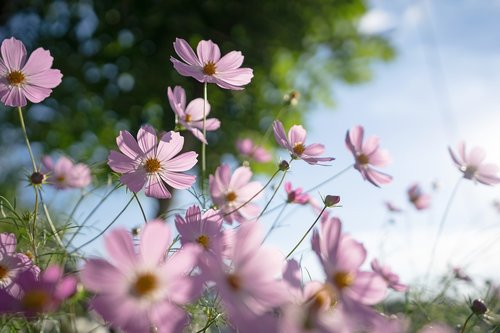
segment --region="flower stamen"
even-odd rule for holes
[[[232,191],[226,194],[226,201],[231,202],[235,201],[237,197],[237,195]]]
[[[305,150],[305,147],[303,143],[296,143],[293,148],[293,152],[298,156],[302,155]]]
[[[200,235],[196,240],[196,242],[202,246],[205,250],[207,250],[209,249],[210,241],[209,237],[205,235]]]
[[[353,284],[354,280],[355,277],[353,273],[345,272],[338,272],[334,274],[333,279],[333,280],[335,284],[339,289],[343,289]]]
[[[8,268],[1,265],[0,266],[0,280],[4,279],[8,274],[9,271]]]
[[[159,160],[155,158],[151,158],[145,161],[144,167],[147,173],[153,173],[158,172],[161,168],[161,164]]]
[[[139,297],[142,297],[150,295],[155,289],[157,289],[158,282],[156,276],[150,273],[144,273],[146,274],[139,275],[135,282],[133,284],[131,289],[133,294]]]
[[[356,162],[357,160],[358,164],[365,165],[369,164],[369,158],[368,156],[364,154],[361,154],[356,157]]]
[[[14,85],[16,86],[20,85],[25,82],[25,77],[23,73],[19,71],[13,71],[9,73],[6,78],[10,85]]]
[[[32,291],[27,291],[21,300],[22,305],[25,309],[30,310],[34,312],[42,312],[46,304],[49,302],[50,298],[49,294],[43,290],[30,290]]]
[[[209,62],[205,64],[203,68],[203,72],[205,75],[209,75],[211,76],[215,74],[216,72],[216,64],[211,61],[209,61]]]

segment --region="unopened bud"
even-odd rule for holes
[[[140,235],[141,229],[139,227],[135,227],[131,229],[131,232],[134,237],[135,235],[135,237]]]
[[[472,303],[470,307],[470,308],[474,314],[478,315],[482,315],[486,313],[488,309],[487,308],[487,307],[481,299],[475,299]]]
[[[283,97],[285,104],[287,104],[293,106],[297,105],[299,101],[300,95],[300,93],[299,92],[294,90],[284,96],[284,99]]]
[[[42,185],[45,179],[45,175],[43,173],[36,171],[29,176],[29,180],[32,185]]]
[[[290,167],[288,162],[284,160],[282,160],[279,164],[279,170],[282,171],[287,171],[289,168]]]
[[[326,207],[330,207],[334,206],[340,202],[340,196],[331,195],[327,195],[324,199],[324,203]]]

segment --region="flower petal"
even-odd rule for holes
[[[219,72],[226,72],[235,69],[239,68],[242,64],[244,59],[241,52],[239,51],[231,51],[225,55],[217,62],[216,67]]]
[[[204,99],[202,98],[198,98],[193,100],[188,104],[186,108],[185,113],[191,116],[192,121],[199,121],[203,120],[203,115]],[[207,100],[207,102],[205,105],[205,117],[207,117],[210,112],[210,105]]]
[[[115,229],[105,236],[105,245],[106,249],[116,264],[118,264],[114,266],[125,272],[136,264],[137,258],[134,248],[132,238],[130,234],[127,230],[123,229]]]
[[[155,198],[160,199],[166,199],[171,198],[171,194],[168,190],[165,184],[159,174],[152,174],[147,177],[147,179],[145,191],[146,196]]]
[[[171,131],[162,135],[158,145],[156,156],[160,161],[164,162],[169,160],[181,151],[184,143],[184,138],[177,132]]]
[[[171,236],[170,228],[161,220],[154,220],[148,222],[144,228],[143,232],[141,233],[140,244],[140,251],[143,262],[156,266],[164,259],[170,244]]]
[[[131,159],[134,160],[143,155],[143,152],[139,146],[135,138],[127,131],[121,131],[116,139],[117,145],[120,151]]]
[[[145,183],[147,179],[146,174],[143,169],[139,169],[134,172],[130,173],[126,173],[124,174],[120,177],[120,181],[124,184],[133,192],[138,192],[143,188]]]
[[[196,180],[196,176],[192,175],[174,172],[164,172],[160,174],[161,177],[166,183],[174,188],[179,189],[186,189],[192,186],[192,185]]]
[[[203,66],[210,62],[214,63],[215,64],[219,61],[220,57],[220,50],[217,44],[213,43],[211,40],[205,41],[206,40],[202,40],[198,43],[197,48],[197,52],[198,58]]]
[[[27,54],[26,49],[23,43],[12,36],[10,39],[5,39],[2,43],[0,49],[3,61],[6,66],[12,71],[19,71],[24,64],[26,60],[26,56]]]
[[[144,155],[150,158],[156,157],[156,151],[158,143],[158,139],[156,134],[156,130],[152,126],[144,125],[139,130],[137,136],[137,140],[138,144]]]
[[[177,156],[168,161],[166,165],[165,170],[168,172],[177,172],[186,171],[192,168],[197,162],[197,158],[198,154],[192,151],[190,151]]]
[[[176,40],[173,44],[174,48],[176,52],[182,60],[186,62],[187,64],[195,66],[202,66],[198,58],[191,47],[187,42],[186,40],[178,38],[176,38]]]

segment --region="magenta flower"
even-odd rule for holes
[[[212,253],[222,251],[223,246],[222,217],[218,211],[211,209],[208,210],[202,214],[200,209],[196,204],[187,209],[184,219],[179,213],[175,217],[175,224],[180,236],[180,240],[182,245],[191,243],[200,246],[204,253]]]
[[[228,164],[223,164],[216,169],[215,175],[209,175],[209,184],[211,197],[213,202],[220,210],[224,215],[224,219],[231,224],[235,220],[238,222],[242,222],[256,216],[259,212],[259,207],[249,202],[252,197],[262,190],[262,186],[258,181],[250,182],[252,175],[250,168],[244,166],[237,168],[232,175]],[[258,199],[261,195],[257,195],[254,199]]]
[[[458,156],[449,148],[449,152],[455,164],[463,174],[463,177],[467,179],[473,180],[486,185],[495,185],[500,183],[500,179],[497,175],[499,169],[497,165],[488,163],[483,163],[486,156],[485,152],[482,148],[474,147],[468,154],[466,151],[466,147],[465,142],[459,142],[458,149],[459,154]]]
[[[264,148],[260,146],[255,144],[249,137],[244,139],[240,139],[236,141],[236,148],[242,157],[252,159],[260,163],[264,163],[268,162],[272,159],[272,155]]]
[[[331,161],[335,159],[332,157],[317,157],[324,153],[324,145],[317,143],[305,146],[306,130],[300,125],[295,125],[291,127],[288,133],[288,138],[285,132],[283,125],[280,121],[276,120],[273,123],[273,129],[275,138],[278,144],[289,151],[292,158],[295,159],[301,159],[312,165],[320,162]]]
[[[364,130],[362,126],[356,126],[347,132],[345,141],[348,148],[353,154],[355,159],[355,163],[354,167],[360,172],[364,179],[378,187],[391,182],[392,178],[391,176],[376,170],[371,166],[383,167],[390,161],[390,157],[386,151],[379,148],[379,138],[374,136],[370,137],[363,143]]]
[[[27,52],[23,43],[13,37],[9,39],[4,39],[1,45],[0,70],[0,99],[6,106],[19,107],[24,107],[27,103],[26,99],[34,103],[38,103],[42,101],[52,93],[52,89],[61,84],[62,75],[60,71],[56,69],[51,69],[53,58],[48,51],[38,47],[30,56],[26,61]]]
[[[388,287],[396,291],[403,292],[408,289],[407,285],[402,284],[399,280],[399,276],[392,271],[389,266],[381,265],[377,259],[373,259],[371,263],[371,269],[386,281]]]
[[[20,289],[18,297],[14,297],[1,288],[0,291],[0,312],[15,313],[21,313],[28,317],[33,317],[43,313],[55,311],[64,300],[72,296],[76,291],[76,278],[69,276],[64,278],[62,269],[58,266],[52,265],[38,275],[34,270],[26,270],[19,274],[15,280]]]
[[[201,130],[203,129],[203,106],[204,100],[200,98],[195,99],[186,106],[186,98],[185,91],[181,86],[176,86],[173,91],[169,86],[168,89],[168,97],[171,108],[177,116],[179,123],[193,134],[197,139],[206,144],[207,142]],[[216,131],[220,126],[220,121],[214,117],[210,119],[206,119],[205,126],[206,131]],[[210,105],[207,101],[205,108],[205,117],[207,117],[210,112]]]
[[[188,276],[190,271],[194,268],[198,252],[196,247],[186,246],[170,257],[166,257],[171,240],[171,233],[169,228],[163,221],[155,220],[147,223],[142,231],[138,251],[135,247],[131,235],[124,229],[115,230],[105,237],[106,248],[111,257],[110,261],[94,258],[87,261],[81,273],[81,279],[85,287],[96,295],[91,301],[90,306],[113,326],[121,329],[126,332],[149,332],[156,329],[160,332],[180,332],[187,323],[187,316],[180,306],[189,302],[198,296],[201,290],[201,285],[197,284]]]
[[[407,190],[409,200],[414,206],[417,210],[423,210],[429,207],[431,203],[431,196],[423,193],[419,184],[414,184]]]
[[[285,182],[284,187],[285,190],[287,194],[287,203],[295,203],[303,205],[309,202],[310,199],[308,194],[306,193],[302,193],[302,188],[300,188],[292,189],[292,185],[291,182]]]
[[[27,270],[31,270],[36,275],[38,275],[39,271],[38,267],[34,266],[30,259],[26,255],[16,252],[16,247],[17,241],[15,235],[10,233],[0,233],[0,289],[4,290],[15,297],[19,294],[19,285],[15,282],[17,275]]]
[[[341,221],[337,218],[332,218],[328,220],[324,218],[321,222],[321,234],[315,229],[312,239],[312,248],[316,253],[321,262],[329,283],[334,287],[336,293],[341,301],[352,301],[368,305],[376,304],[384,298],[386,293],[387,285],[384,279],[380,277],[377,273],[359,270],[366,258],[366,251],[363,245],[352,238],[348,235],[341,233]]]
[[[270,328],[264,329],[261,321],[269,320],[271,325],[271,318],[264,316],[270,310],[285,303],[289,298],[285,285],[282,280],[278,279],[282,272],[284,258],[278,250],[261,246],[262,240],[262,226],[257,223],[244,223],[234,232],[234,243],[238,245],[233,247],[226,253],[230,264],[226,264],[226,258],[220,253],[215,256],[211,256],[209,262],[202,264],[202,275],[206,280],[215,282],[215,287],[228,314],[230,320],[236,328],[243,329],[248,328],[249,322],[259,332],[268,332]]]
[[[48,175],[47,182],[53,185],[58,189],[77,188],[82,188],[88,186],[91,182],[91,172],[88,166],[82,163],[74,164],[71,160],[64,156],[61,156],[55,164],[50,156],[44,156],[42,159],[43,172]]]
[[[146,196],[162,199],[170,198],[171,194],[167,188],[167,184],[177,189],[188,189],[195,181],[196,177],[182,172],[189,170],[197,163],[197,153],[192,151],[176,156],[181,150],[185,140],[179,133],[171,131],[162,135],[159,142],[155,129],[147,125],[140,128],[136,141],[128,131],[121,131],[116,140],[120,152],[111,151],[108,157],[108,164],[112,170],[122,174],[120,181],[126,185],[132,192],[138,192],[146,185]]]
[[[217,84],[220,88],[235,90],[242,90],[242,87],[250,82],[253,76],[253,70],[249,68],[240,68],[244,58],[240,51],[232,51],[221,58],[221,54],[218,45],[209,40],[203,40],[198,43],[196,55],[193,50],[184,39],[177,38],[173,45],[177,55],[185,62],[182,62],[172,57],[170,59],[178,73],[184,76],[189,76],[194,78],[200,82],[213,83]]]

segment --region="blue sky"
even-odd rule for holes
[[[380,136],[382,147],[390,151],[393,161],[384,171],[394,176],[393,183],[380,189],[362,180],[359,173],[353,169],[312,193],[319,200],[320,195],[332,194],[341,195],[341,206],[332,213],[342,218],[345,230],[364,243],[368,250],[368,260],[379,258],[390,265],[408,282],[419,282],[427,270],[429,256],[445,206],[454,185],[461,175],[452,163],[447,150],[448,146],[455,147],[461,139],[470,146],[478,145],[487,149],[487,161],[500,163],[500,19],[500,1],[386,1],[371,1],[371,9],[359,24],[364,33],[383,33],[393,42],[398,54],[394,62],[374,64],[374,80],[361,86],[334,85],[331,89],[337,100],[336,109],[320,109],[313,111],[306,125],[309,143],[320,142],[326,145],[326,155],[337,157],[330,167],[310,166],[301,161],[295,161],[287,178],[296,186],[310,188],[354,162],[344,145],[346,130],[357,124],[363,125],[367,134]],[[449,270],[452,265],[465,266],[466,271],[479,279],[500,277],[500,271],[490,262],[500,254],[500,214],[493,208],[492,201],[500,197],[499,188],[476,185],[469,181],[463,181],[449,213],[431,274],[435,276]],[[284,253],[288,253],[316,217],[310,209],[298,207],[287,209],[283,222],[288,226],[271,235],[268,243],[279,247]],[[416,181],[433,197],[432,209],[417,213],[408,203],[405,190]],[[131,197],[122,190],[104,205],[92,220],[99,227],[106,225]],[[306,240],[298,253],[313,276],[320,276],[320,270]],[[126,215],[115,224],[130,227],[142,224],[142,217],[136,205],[132,204]],[[402,214],[390,215],[383,204],[388,199],[404,209]],[[73,198],[59,194],[50,200],[62,206],[78,197],[77,192]],[[185,208],[193,199],[185,193],[176,198],[176,205]],[[141,195],[141,200],[151,218],[154,210],[154,204]],[[102,239],[88,249],[90,254],[102,254]],[[85,207],[93,207],[100,198],[92,195]],[[271,214],[261,222],[269,228],[275,215]],[[274,204],[281,203],[285,195],[280,190]],[[84,211],[77,211],[77,221],[84,218]],[[433,183],[440,184],[436,190],[431,187]],[[280,158],[289,158],[283,151]]]

